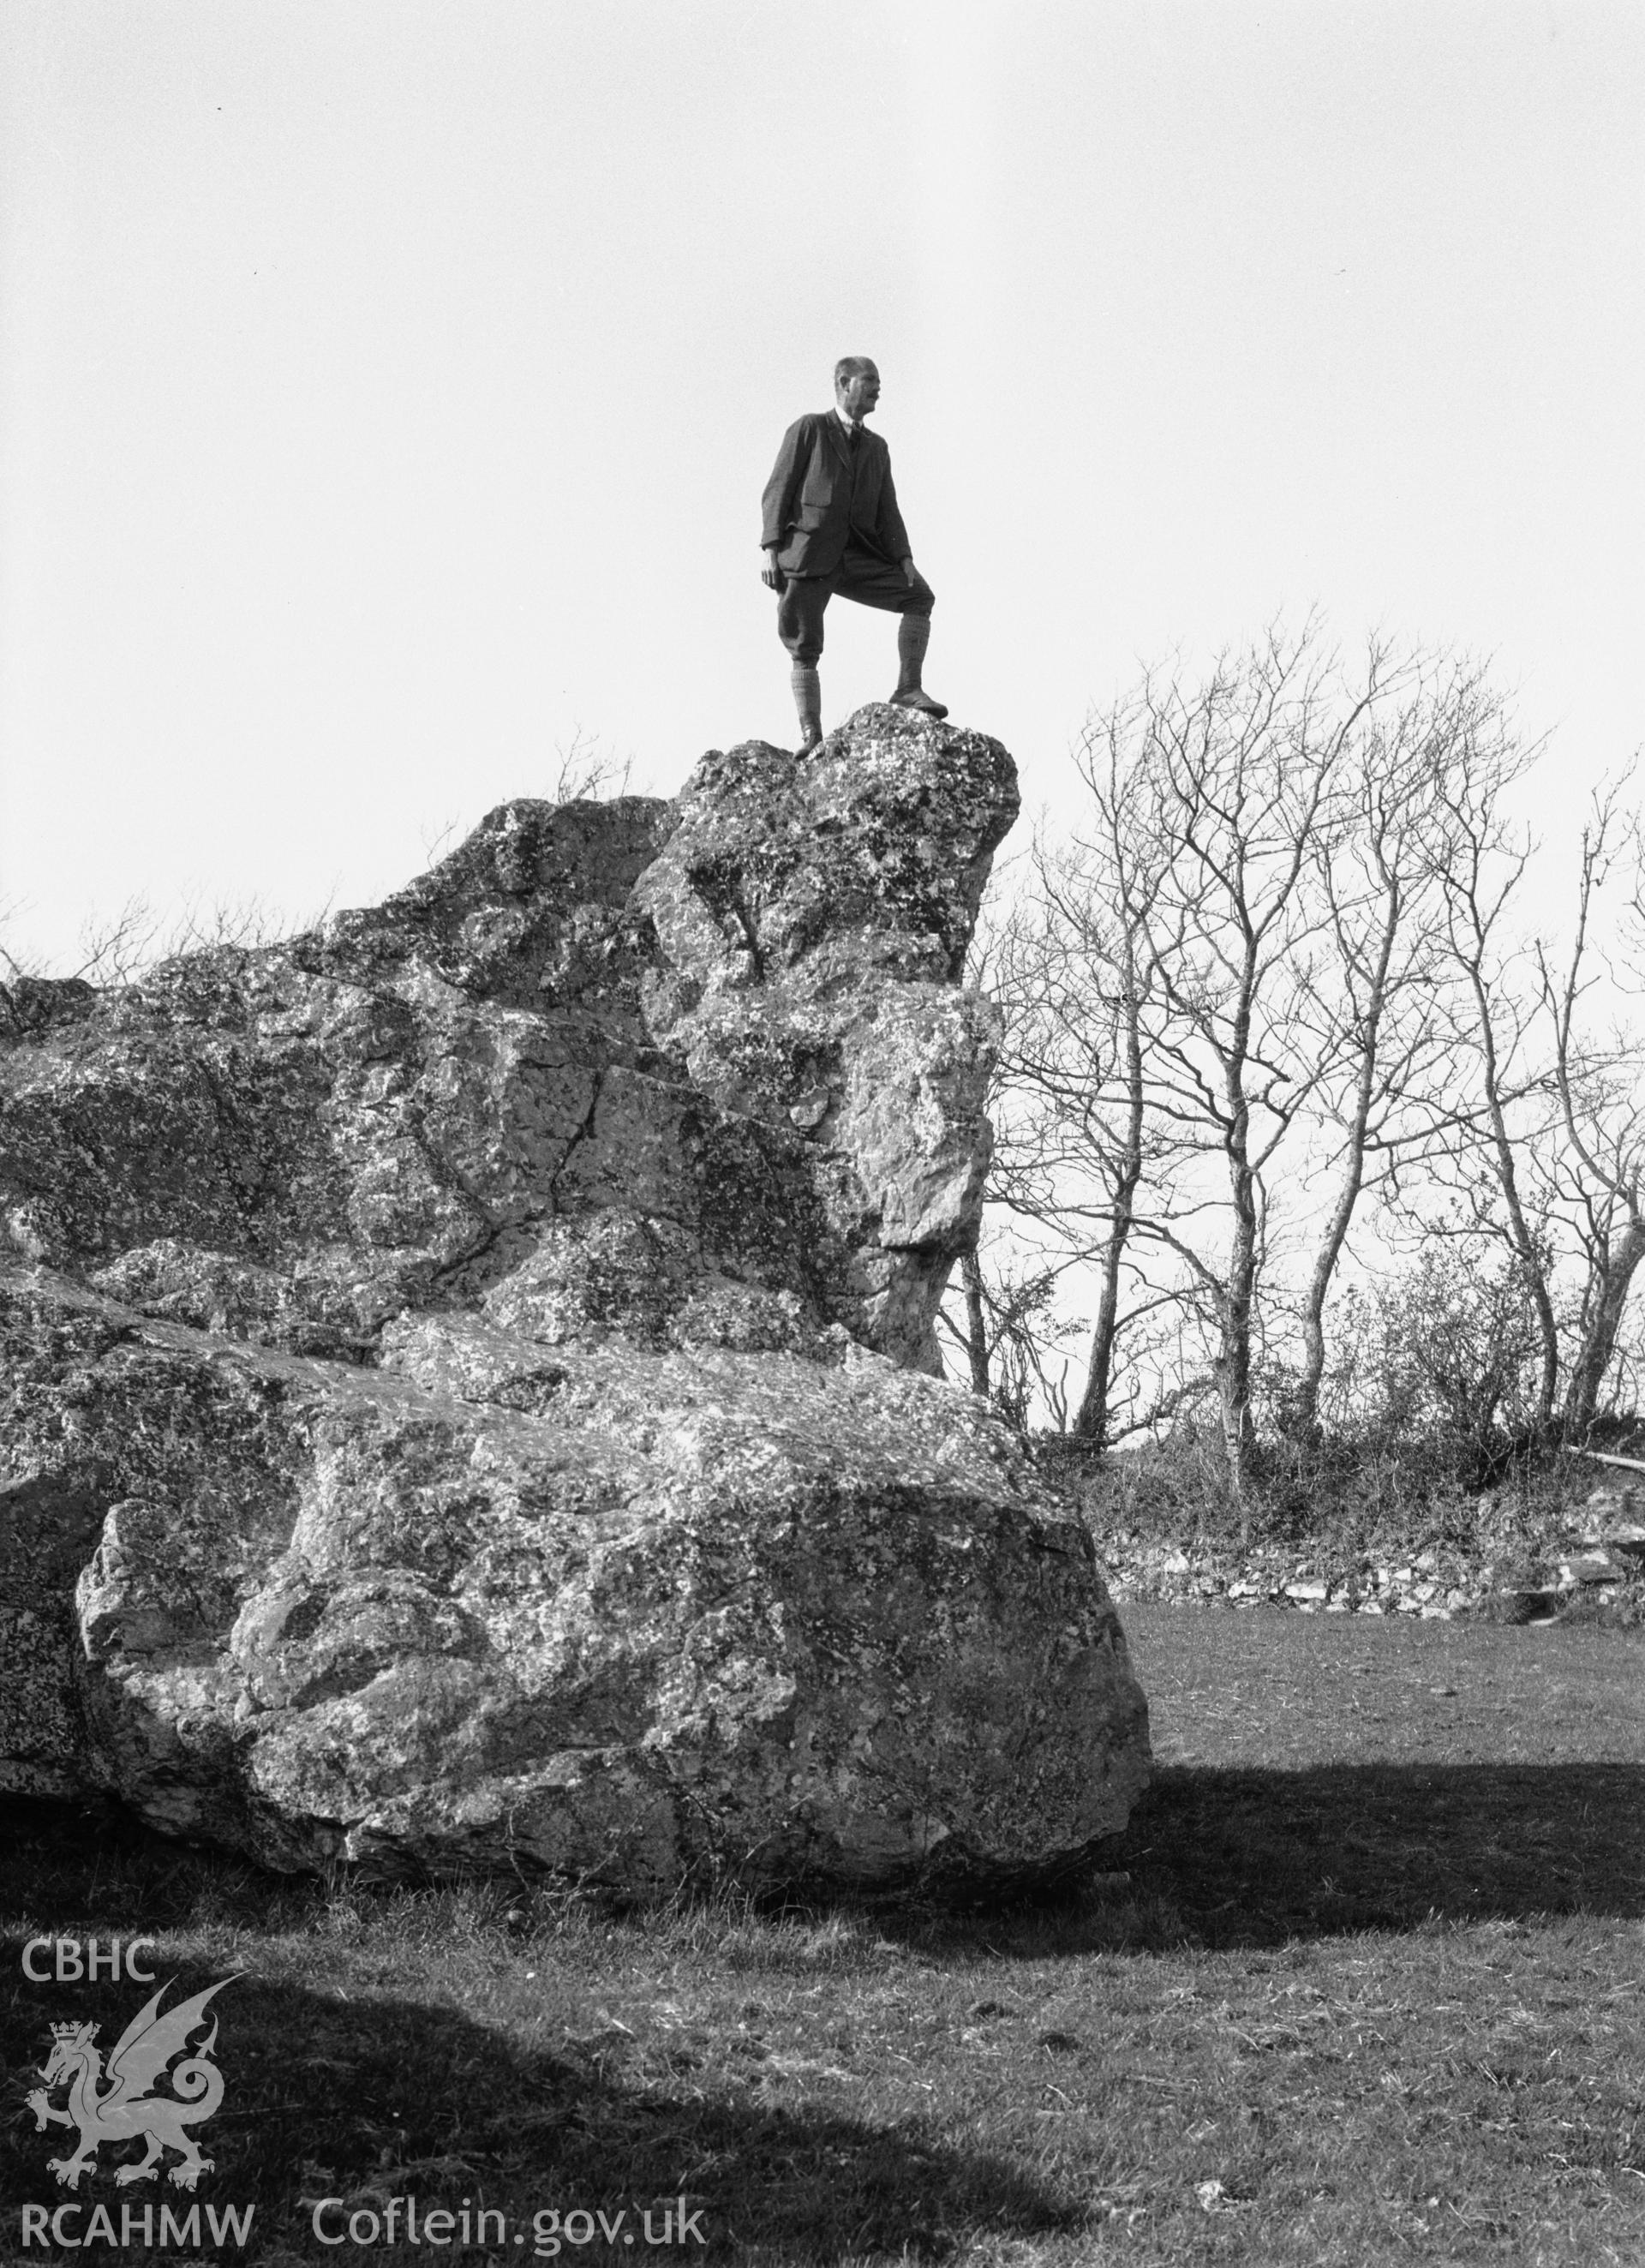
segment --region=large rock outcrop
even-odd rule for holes
[[[889,1884],[933,1872],[997,1881],[1050,1872],[1121,1823],[1146,1770],[1146,1713],[1089,1540],[981,1406],[937,1377],[932,1321],[951,1261],[973,1231],[987,1153],[993,1012],[958,980],[988,861],[1017,809],[1011,762],[995,741],[877,706],[800,760],[758,743],[706,757],[678,802],[504,806],[445,862],[390,902],[275,947],[187,955],[120,993],[35,982],[0,993],[0,1786],[112,1788],[155,1824],[295,1867],[351,1857],[389,1870],[532,1863],[650,1890],[704,1868]]]

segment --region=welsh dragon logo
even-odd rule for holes
[[[117,2184],[155,2178],[166,2147],[180,2153],[180,2161],[169,2168],[169,2181],[190,2191],[215,2161],[202,2155],[187,2129],[215,2114],[224,2097],[223,2076],[210,2058],[217,2037],[215,2014],[207,2040],[169,2074],[175,2096],[148,2092],[203,2023],[206,2005],[229,1977],[162,2014],[159,2005],[168,1986],[163,1984],[120,2036],[104,2068],[102,2051],[93,2044],[99,2026],[94,2022],[54,2024],[52,2051],[40,2073],[47,2085],[31,2091],[26,2099],[42,2132],[49,2122],[79,2128],[79,2143],[71,2154],[48,2161],[59,2183],[75,2189],[102,2144],[143,2138],[147,2154],[114,2170]],[[66,2080],[70,2088],[68,2109],[57,2109],[48,2101],[51,2090]]]

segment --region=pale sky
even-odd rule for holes
[[[915,558],[938,594],[927,682],[1019,758],[1030,801],[1068,794],[1067,752],[1085,716],[1174,649],[1194,660],[1318,605],[1348,646],[1372,627],[1493,654],[1530,730],[1554,732],[1539,814],[1554,848],[1586,782],[1645,739],[1645,7],[1605,0],[1142,0],[1142,4],[744,0],[0,0],[0,899],[13,953],[71,966],[80,927],[127,902],[261,898],[291,917],[374,899],[420,871],[440,829],[547,787],[577,732],[635,761],[635,784],[672,793],[705,747],[794,736],[786,661],[758,575],[759,496],[785,424],[827,401],[834,357],[869,352]],[[837,601],[822,667],[826,724],[894,682],[892,622]]]

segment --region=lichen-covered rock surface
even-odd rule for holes
[[[1146,1712],[1089,1539],[980,1405],[936,1376],[932,1322],[951,1260],[973,1231],[987,1153],[993,1011],[958,981],[989,858],[1017,809],[1013,768],[997,742],[875,706],[801,760],[757,743],[707,756],[677,802],[504,806],[451,858],[393,900],[276,946],[187,955],[121,992],[33,981],[0,997],[0,1786],[113,1790],[156,1825],[293,1867],[350,1858],[389,1872],[532,1865],[650,1893],[716,1868],[761,1880],[1024,1881],[1056,1871],[1121,1824],[1147,1771]]]

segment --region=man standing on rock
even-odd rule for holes
[[[891,702],[941,718],[948,711],[922,689],[922,672],[935,595],[915,568],[893,488],[887,445],[862,422],[877,405],[881,380],[871,359],[848,356],[834,366],[835,409],[804,416],[787,430],[763,498],[763,583],[779,594],[778,631],[792,659],[791,680],[800,724],[802,753],[821,740],[819,662],[823,647],[825,609],[833,594],[899,615],[899,682]]]

